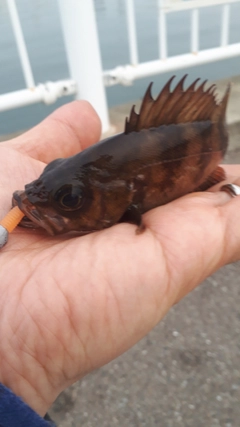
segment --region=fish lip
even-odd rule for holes
[[[18,190],[13,193],[12,203],[14,207],[16,204],[19,208],[25,215],[33,224],[33,226],[29,225],[32,223],[26,223],[26,220],[23,219],[20,223],[23,227],[34,228],[34,225],[38,227],[35,228],[41,227],[45,229],[52,236],[57,234],[64,233],[66,225],[64,221],[61,217],[49,217],[53,220],[50,223],[48,218],[43,214],[42,214],[40,210],[36,209],[27,198],[25,191],[20,191]]]

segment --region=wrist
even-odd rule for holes
[[[36,370],[32,364],[27,364],[23,369],[18,369],[3,358],[1,364],[0,381],[3,385],[11,390],[15,395],[19,397],[31,408],[41,416],[43,417],[57,396],[53,391],[51,385],[41,367]]]
[[[22,399],[17,396],[8,388],[0,383],[0,418],[2,427],[24,427],[28,426],[43,427],[49,427],[55,425],[51,419],[47,416],[43,418],[41,417],[26,404]]]

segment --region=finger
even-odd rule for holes
[[[101,127],[100,120],[92,106],[86,101],[75,101],[65,105],[58,109],[38,125],[29,131],[12,140],[5,143],[11,146],[18,151],[43,162],[47,163],[59,157],[66,157],[73,155],[98,141],[100,137]]]
[[[240,166],[239,164],[236,164],[232,165],[222,165],[222,166],[226,172],[228,178],[233,176],[237,177],[240,176]]]
[[[240,259],[240,230],[238,226],[239,222],[240,202],[240,196],[231,195],[231,192],[227,192],[228,196],[230,197],[230,201],[221,209],[223,213],[225,220],[225,226],[226,230],[225,235],[226,236],[225,241],[225,246],[223,256],[223,260],[224,264],[234,262]],[[230,182],[240,187],[240,177],[236,178],[233,178]],[[234,170],[237,172],[237,169]]]
[[[184,296],[215,271],[224,265],[240,259],[240,227],[237,227],[240,208],[240,197],[231,198],[227,193],[219,191],[215,193],[195,193],[177,200],[169,204],[145,213],[144,222],[147,228],[151,230],[164,249],[167,265],[172,267],[168,269],[171,284],[168,286],[170,302],[176,302]]]
[[[240,175],[240,165],[236,165],[223,165],[222,166],[225,171],[226,175],[226,179],[213,186],[210,190],[211,191],[219,191],[223,185],[230,183],[233,183]]]
[[[237,184],[238,186],[237,182],[239,182],[240,170],[240,165],[224,165],[223,167],[226,173],[226,179],[220,182],[209,189],[208,188],[207,193],[211,193],[213,192],[214,194],[218,193],[219,201],[220,201],[222,188],[227,184]],[[226,190],[227,191],[223,191],[229,196],[227,201],[228,201],[232,198],[228,191]],[[221,202],[224,203],[224,201]]]

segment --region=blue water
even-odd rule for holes
[[[60,23],[57,0],[16,0],[17,5],[21,20],[36,83],[66,78],[69,76]],[[126,19],[125,0],[95,0],[97,20],[102,56],[103,68],[109,69],[118,65],[129,63],[129,58]],[[24,88],[25,84],[5,1],[0,0],[0,94]],[[158,56],[158,41],[157,0],[135,0],[138,43],[140,61],[155,60]],[[12,110],[0,114],[0,134],[10,133],[33,126],[40,121],[58,106],[73,99],[69,97],[60,100],[53,105],[49,106],[42,104]],[[190,52],[190,11],[168,14],[167,22],[168,28],[168,54],[172,55]],[[106,89],[109,106],[120,104],[140,98],[143,94],[150,80],[154,80],[154,90],[156,94],[172,73],[168,73],[161,75],[138,80],[131,87],[115,86]],[[190,82],[197,77],[207,78],[211,80],[215,80],[240,74],[240,57],[175,72],[178,77],[188,72]],[[221,6],[200,9],[200,48],[204,49],[218,46],[220,38]],[[240,2],[231,6],[230,25],[230,43],[240,42],[240,28],[239,24],[240,10]]]

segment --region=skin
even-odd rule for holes
[[[134,225],[122,224],[83,237],[69,238],[65,236],[51,237],[40,231],[17,229],[10,235],[8,244],[1,250],[0,257],[0,381],[20,396],[36,411],[43,416],[61,391],[91,371],[105,364],[131,347],[149,332],[163,317],[170,308],[211,274],[222,266],[240,258],[240,229],[238,225],[240,205],[240,197],[232,198],[226,193],[218,191],[219,186],[212,192],[194,193],[144,214],[145,232],[136,236]],[[72,155],[97,141],[100,135],[100,124],[95,112],[88,103],[75,101],[59,109],[42,123],[25,134],[9,142],[0,144],[1,173],[0,184],[0,217],[4,216],[10,208],[12,192],[39,176],[46,163],[58,157]],[[227,166],[228,182],[239,183],[240,166]]]

